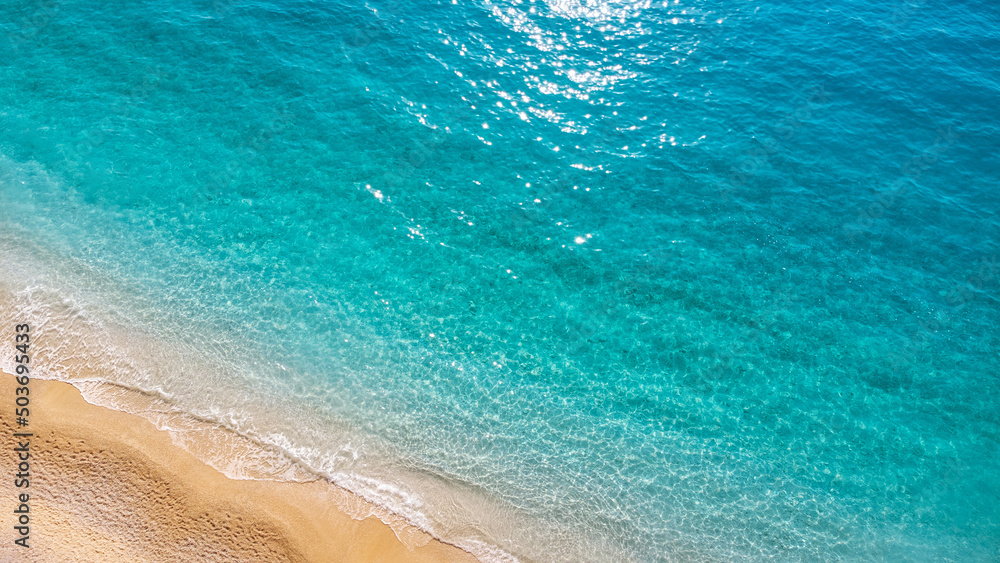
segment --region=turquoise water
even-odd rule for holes
[[[192,414],[233,427],[488,561],[885,560],[996,560],[1000,555],[1000,357],[1000,162],[996,153],[1000,118],[1000,11],[994,3],[848,2],[808,8],[778,3],[560,1],[396,2],[271,1],[13,2],[0,7],[0,247],[7,318],[31,318],[46,334],[50,377],[64,377],[73,361],[88,363],[97,377],[169,398]]]

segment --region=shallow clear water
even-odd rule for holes
[[[0,240],[11,313],[42,321],[58,366],[58,338],[116,330],[86,343],[104,378],[170,397],[193,413],[239,428],[443,537],[491,558],[563,561],[919,559],[990,560],[1000,553],[998,347],[1000,332],[999,106],[1000,12],[993,3],[843,3],[806,9],[777,3],[475,2],[161,0],[149,2],[7,2],[0,11],[0,124]],[[149,353],[122,334],[156,339],[170,352]]]

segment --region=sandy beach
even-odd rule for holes
[[[0,415],[4,444],[0,462],[0,491],[5,521],[0,561],[11,562],[269,561],[336,562],[475,562],[473,556],[411,527],[396,523],[391,527],[376,517],[353,518],[341,507],[365,505],[365,501],[323,480],[296,482],[230,479],[176,444],[145,418],[88,403],[74,386],[62,382],[34,380],[30,381],[31,409],[29,427],[14,429],[14,377],[4,373],[0,381]],[[30,487],[16,489],[15,432],[30,431]],[[29,493],[30,525],[28,549],[15,545],[15,509],[19,494]]]

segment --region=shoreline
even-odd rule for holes
[[[26,489],[14,489],[16,468],[13,418],[15,378],[3,372],[0,380],[0,425],[4,434],[4,454],[0,455],[0,503],[12,505],[20,492],[30,491],[30,549],[15,546],[12,536],[0,546],[0,560],[49,561],[99,560],[103,562],[174,560],[184,557],[201,560],[343,562],[406,561],[477,562],[471,554],[402,522],[386,523],[376,515],[385,510],[325,480],[289,481],[254,479],[231,479],[177,443],[168,431],[160,429],[145,417],[87,402],[78,387],[62,381],[31,379],[31,485]],[[13,514],[7,518],[15,526]]]

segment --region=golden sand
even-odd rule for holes
[[[136,562],[199,561],[282,562],[476,562],[470,554],[411,528],[404,532],[405,544],[393,529],[375,516],[357,520],[339,508],[351,494],[323,480],[292,482],[230,479],[172,442],[170,435],[142,417],[87,403],[76,388],[63,382],[31,380],[29,425],[26,429],[14,428],[14,378],[6,374],[0,375],[0,431],[3,435],[0,461],[0,562]],[[16,468],[14,432],[30,430],[30,487],[18,489],[13,485]],[[18,493],[29,493],[30,529],[28,550],[14,544]],[[362,505],[366,501],[355,497],[349,501]]]

